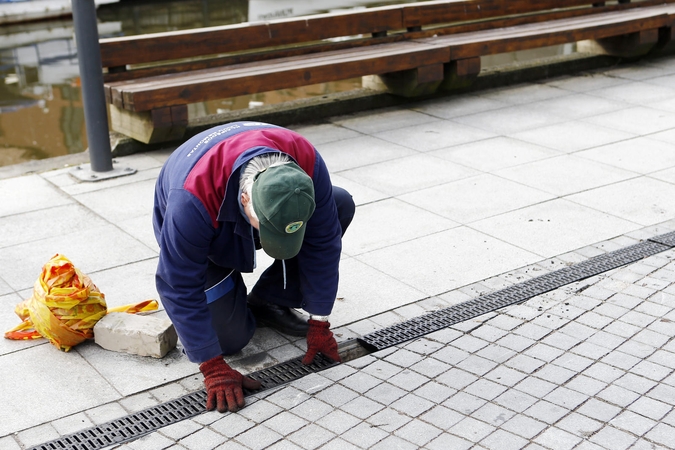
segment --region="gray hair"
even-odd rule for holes
[[[290,163],[292,160],[290,156],[282,152],[270,152],[254,157],[241,169],[241,173],[239,183],[240,190],[248,195],[252,202],[252,186],[256,175],[267,168]],[[251,207],[251,211],[255,216],[255,211]]]
[[[286,164],[292,162],[291,157],[285,153],[281,152],[273,152],[260,155],[253,158],[241,169],[240,182],[240,190],[247,193],[250,197],[255,176],[258,173],[263,171],[270,167]]]

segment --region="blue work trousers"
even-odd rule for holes
[[[210,264],[207,271],[206,296],[212,319],[212,325],[218,336],[223,355],[231,355],[241,350],[252,338],[256,327],[255,320],[246,302],[247,290],[240,272]],[[254,295],[267,302],[298,309],[302,303],[297,257],[285,261],[285,289],[281,288],[284,284],[284,269],[280,260],[275,260],[271,266],[263,272],[252,291]],[[344,189],[334,186],[333,192],[343,236],[353,218],[355,211],[355,204],[350,194]]]

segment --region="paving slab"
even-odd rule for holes
[[[301,134],[316,145],[322,145],[328,143],[363,136],[360,132],[330,123],[320,124],[304,125],[300,124],[293,127],[295,131]]]
[[[589,208],[565,199],[557,199],[552,201],[532,206],[474,223],[470,225],[481,232],[517,246],[546,258],[552,257],[564,252],[565,248],[578,248],[641,228],[631,215],[631,220],[624,219]],[[556,233],[564,222],[565,233]]]
[[[490,173],[500,169],[519,165],[560,155],[552,150],[520,140],[502,136],[469,143],[429,152],[429,155],[435,156],[484,172]]]
[[[460,116],[501,108],[509,104],[497,100],[469,94],[455,97],[452,102],[448,102],[445,98],[421,102],[413,105],[411,109],[433,116],[444,119],[449,119]]]
[[[434,150],[441,148],[462,144],[492,137],[496,137],[494,133],[471,126],[465,126],[458,122],[438,120],[432,117],[428,121],[422,124],[414,125],[409,125],[386,131],[373,134],[374,136],[394,144],[402,145],[409,148],[423,152]]]
[[[654,74],[662,74],[662,76],[650,77],[644,80],[646,82],[652,84],[669,87],[671,88],[675,87],[675,77],[673,73],[672,67],[664,68],[660,67],[656,67],[654,70]]]
[[[638,81],[632,81],[629,89],[625,89],[621,86],[614,86],[594,90],[591,94],[600,97],[639,105],[653,101],[667,99],[672,99],[675,95],[675,89],[667,86]]]
[[[91,192],[74,195],[76,200],[109,221],[114,223],[118,223],[141,216],[147,216],[148,211],[152,211],[154,199],[154,189],[156,181],[156,176],[151,179],[145,180],[138,180],[133,183],[125,184],[109,189],[103,189]]]
[[[377,163],[415,154],[412,149],[399,145],[391,143],[373,136],[365,136],[361,136],[324,144],[321,147],[321,154],[328,168],[331,173],[339,173],[343,171],[371,164]]]
[[[623,169],[643,174],[648,174],[655,171],[675,166],[675,147],[670,143],[648,137],[638,137],[634,139],[628,139],[576,153],[575,156],[586,158]]]
[[[496,175],[509,179],[557,196],[561,197],[636,177],[637,173],[600,162],[585,160],[576,155],[561,155],[556,157],[517,166],[497,171]]]
[[[14,292],[12,288],[1,278],[0,279],[0,295],[4,295],[9,294]]]
[[[571,120],[566,122],[511,134],[511,137],[535,144],[558,151],[566,153],[571,153],[617,142],[623,142],[636,135],[594,124],[587,123],[581,120]],[[615,107],[610,110],[616,110]]]
[[[360,206],[386,199],[390,197],[390,195],[383,193],[343,177],[338,174],[331,174],[331,180],[334,186],[341,187],[346,190],[351,194],[356,206]]]
[[[26,176],[18,177],[0,180],[0,195],[2,199],[0,206],[0,217],[44,209],[47,207],[59,206],[74,203],[73,199],[61,192],[44,179],[38,175],[28,175]]]
[[[584,205],[642,225],[666,220],[672,217],[675,210],[675,185],[645,177],[625,181],[599,188],[593,191],[582,192],[568,197],[570,201]]]
[[[107,180],[103,183],[99,182],[80,182],[71,175],[72,168],[67,168],[44,173],[43,177],[51,183],[70,195],[74,195],[116,187],[128,184],[134,184],[141,180],[156,179],[163,163],[154,156],[159,152],[154,152],[150,154],[142,154],[130,155],[124,158],[124,163],[137,171],[133,176],[125,176],[114,178]]]
[[[372,134],[409,127],[417,125],[426,125],[434,120],[427,115],[410,109],[391,108],[375,112],[365,112],[332,118],[331,122],[342,127],[356,131],[365,134]]]
[[[469,228],[462,226],[439,233],[409,241],[394,247],[389,247],[358,256],[356,259],[372,267],[377,267],[387,274],[431,296],[440,294],[467,284],[472,280],[477,280],[489,277],[488,273],[502,273],[535,262],[541,258],[537,255]],[[460,273],[456,267],[463,267]],[[401,258],[401,253],[407,257]]]
[[[25,299],[15,293],[0,296],[0,329],[3,333],[19,325],[21,322],[20,318],[15,314],[15,307]],[[44,339],[27,341],[20,341],[5,339],[0,340],[0,355],[4,355],[25,350],[33,346],[45,344]]]
[[[367,165],[339,173],[340,175],[353,181],[393,196],[398,195],[475,175],[476,171],[452,162],[424,154],[416,154],[411,156],[404,157],[374,165]]]
[[[42,424],[106,403],[119,399],[123,396],[99,373],[95,370],[75,351],[67,353],[61,352],[47,343],[0,356],[0,377],[3,381],[3,407],[0,411],[0,435],[4,436],[19,430],[30,428]]]
[[[312,140],[327,162],[334,183],[349,189],[358,207],[355,221],[344,237],[340,288],[331,322],[339,342],[434,311],[675,229],[675,161],[672,157],[674,138],[675,59],[669,57],[580,74],[332,118],[322,123],[292,126]],[[393,448],[601,448],[667,448],[675,431],[675,379],[673,362],[675,324],[675,254],[670,250],[623,268],[616,269],[392,348],[377,352],[249,398],[249,406],[237,414],[205,413],[118,448]],[[171,148],[117,159],[139,171],[135,175],[94,183],[75,182],[65,169],[0,180],[0,326],[8,328],[19,322],[12,308],[29,294],[42,265],[56,252],[65,254],[103,289],[111,307],[155,297],[154,270],[159,252],[151,228],[152,191],[159,170]],[[0,377],[11,386],[1,392],[0,448],[23,448],[137,411],[203,388],[200,373],[177,349],[162,361],[108,352],[89,342],[63,354],[42,340],[0,342]],[[247,373],[304,355],[305,341],[261,327],[247,348],[227,359],[234,368]],[[250,287],[271,260],[258,251],[256,271],[243,277]],[[21,415],[27,390],[33,398],[35,414]],[[55,407],[51,398],[55,385],[72,386],[68,397],[60,390]]]
[[[555,198],[552,194],[514,182],[493,174],[483,174],[402,195],[398,198],[408,203],[424,208],[431,213],[439,214],[461,224],[466,224],[514,210],[540,203]],[[439,202],[439,197],[446,200]]]
[[[3,274],[8,284],[16,290],[31,288],[41,271],[42,266],[50,260],[52,256],[58,253],[63,255],[70,259],[74,265],[85,273],[93,272],[129,263],[157,257],[157,252],[149,248],[111,224],[107,224],[78,232],[55,236],[35,242],[31,242],[8,247],[3,250],[5,261],[12,261],[16,263],[5,266]]]
[[[74,233],[78,233],[106,225],[106,221],[86,207],[74,203],[55,207],[44,210],[33,211],[7,216],[0,223],[0,248],[30,243],[32,245],[39,241]],[[45,226],[45,222],[49,222],[49,227]],[[20,234],[14,231],[21,229]]]
[[[594,116],[586,119],[589,123],[611,128],[630,133],[643,136],[658,132],[667,130],[672,128],[672,124],[675,119],[675,114],[644,106],[635,106],[635,107],[623,109]]]
[[[417,288],[394,276],[386,274],[355,258],[345,260],[341,264],[342,277],[348,276],[355,281],[348,285],[343,283],[338,290],[338,299],[331,317],[331,324],[336,325],[345,325],[353,322],[361,317],[373,315],[415,302],[428,296],[423,289]],[[369,298],[368,302],[363,302],[362,298]]]
[[[591,93],[598,89],[607,88],[612,86],[627,85],[630,81],[630,79],[618,76],[610,70],[605,71],[596,71],[582,74],[573,77],[567,76],[563,76],[555,78],[547,82],[547,84],[575,92],[580,92]],[[645,67],[641,66],[636,70],[628,69],[639,73]]]
[[[504,135],[508,134],[563,122],[569,120],[564,117],[548,111],[544,103],[533,104],[522,104],[510,106],[503,108],[469,115],[456,117],[452,119],[455,122],[486,131],[498,135]]]
[[[343,251],[345,255],[354,256],[381,248],[386,247],[456,227],[459,223],[440,217],[435,209],[427,207],[429,202],[419,202],[412,198],[403,196],[403,201],[393,198],[362,206],[357,217],[356,215],[348,230],[350,238],[344,240]],[[422,198],[428,195],[423,193]]]
[[[539,83],[525,83],[517,86],[513,86],[489,89],[479,92],[477,95],[481,97],[499,101],[512,105],[516,105],[558,98],[570,95],[569,91],[551,85]]]
[[[142,215],[117,222],[119,228],[158,254],[160,249],[154,234],[154,231],[152,225],[152,213],[143,212]]]
[[[610,69],[603,72],[608,76],[615,77],[626,80],[631,80],[651,82],[663,76],[667,76],[675,72],[675,67],[672,63],[672,61],[663,60],[659,61],[653,61],[641,63],[639,66],[627,66]]]
[[[161,309],[161,302],[154,283],[154,279],[157,266],[157,257],[88,273],[91,279],[105,296],[106,302],[109,308],[138,303],[150,299],[154,299],[158,301]]]
[[[620,100],[600,98],[594,96],[587,92],[568,92],[568,95],[538,101],[540,104],[545,106],[549,111],[557,115],[570,119],[580,119],[604,113],[618,110],[630,107],[630,104]]]
[[[673,105],[672,99],[665,100],[659,100],[648,103],[645,105],[654,109],[664,111],[668,113],[675,113],[675,108]]]

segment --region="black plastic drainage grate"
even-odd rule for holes
[[[96,450],[134,440],[168,425],[193,417],[205,411],[206,395],[205,391],[201,390],[162,404],[141,411],[119,419],[97,426],[33,447],[31,450]],[[262,388],[257,391],[245,391],[245,396],[285,384],[315,372],[321,371],[337,364],[319,354],[311,365],[306,366],[301,363],[301,357],[247,375],[261,382]]]
[[[508,287],[441,310],[435,311],[424,315],[368,334],[357,339],[370,350],[381,350],[425,335],[510,305],[516,304],[571,283],[579,281],[639,260],[666,250],[675,245],[675,232],[671,237],[662,239],[673,244],[662,244],[653,239],[608,253],[594,257],[580,263],[554,271]]]
[[[356,339],[369,350],[381,350],[422,336],[510,305],[516,304],[571,283],[608,271],[675,247],[675,231],[651,238],[638,244],[594,257],[572,266],[563,268],[479,297],[457,305],[430,313],[374,332]],[[96,450],[134,440],[163,427],[197,415],[205,411],[206,393],[202,390],[107,423],[96,426],[34,447],[30,450]],[[298,358],[247,375],[261,382],[262,388],[258,392],[282,385],[328,368],[337,364],[319,354],[311,365],[305,367]],[[245,395],[250,395],[255,392],[246,390]]]

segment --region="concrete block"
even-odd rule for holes
[[[108,350],[158,358],[162,358],[172,349],[176,347],[178,338],[174,327],[170,320],[154,317],[150,315],[143,315],[123,313],[109,313],[98,322],[94,328],[95,343]]]

